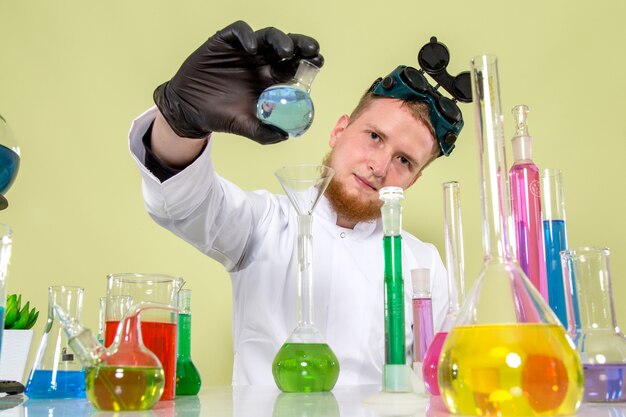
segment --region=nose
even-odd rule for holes
[[[368,166],[373,175],[380,178],[385,177],[390,163],[390,159],[389,156],[383,153],[379,153],[377,154],[371,155],[369,161]]]

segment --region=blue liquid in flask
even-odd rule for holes
[[[291,136],[295,137],[300,136],[307,131],[313,122],[314,114],[314,108],[313,103],[308,92],[299,88],[286,85],[278,85],[266,89],[259,97],[257,104],[257,116],[261,122],[276,127]]]
[[[16,178],[20,163],[20,158],[18,154],[12,150],[3,145],[0,145],[0,194],[2,194],[9,189],[15,179]]]
[[[27,383],[25,391],[28,397],[32,399],[47,399],[70,398],[85,398],[85,370],[71,371],[34,370]]]

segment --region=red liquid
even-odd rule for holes
[[[449,332],[438,332],[432,341],[426,353],[422,367],[425,386],[432,395],[440,395],[438,380],[438,364],[444,342]]]
[[[165,385],[160,401],[165,401],[175,399],[176,373],[176,361],[177,325],[170,323],[141,321],[141,332],[144,345],[149,349],[157,356],[163,367],[165,379]],[[107,321],[105,329],[105,347],[109,347],[113,343],[119,323],[118,321]]]

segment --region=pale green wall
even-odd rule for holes
[[[541,167],[561,167],[565,174],[569,245],[602,244],[613,248],[612,268],[618,320],[626,321],[626,307],[619,296],[626,291],[626,231],[623,163],[626,150],[624,52],[626,3],[619,1],[586,2],[558,1],[415,1],[382,2],[322,0],[307,3],[288,0],[258,1],[175,1],[148,0],[18,1],[0,0],[0,113],[8,119],[22,146],[23,162],[18,180],[8,195],[12,206],[0,214],[0,221],[11,225],[16,232],[9,291],[19,291],[45,311],[48,284],[82,285],[86,290],[83,320],[93,328],[97,324],[97,298],[104,294],[106,273],[126,271],[151,271],[184,276],[193,292],[194,323],[193,356],[206,384],[228,384],[232,357],[230,283],[222,267],[154,224],[143,210],[138,172],[128,153],[126,137],[131,120],[150,105],[154,87],[172,76],[184,58],[211,34],[234,20],[244,19],[256,28],[274,25],[286,31],[308,33],[319,40],[327,62],[312,88],[317,113],[314,125],[304,137],[266,148],[240,138],[217,134],[214,155],[220,173],[248,189],[264,187],[279,191],[272,171],[287,162],[318,162],[326,151],[330,128],[342,113],[349,112],[362,91],[376,78],[400,64],[416,65],[416,53],[435,34],[452,50],[451,71],[467,70],[472,56],[487,52],[499,56],[501,91],[509,138],[513,130],[508,110],[515,104],[528,103],[537,164]],[[452,157],[436,161],[417,183],[405,202],[405,228],[443,249],[442,181],[461,181],[468,279],[476,278],[482,259],[476,137],[472,105],[463,105],[467,125]],[[36,326],[38,341],[44,320]]]

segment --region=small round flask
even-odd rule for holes
[[[308,61],[301,60],[294,78],[290,83],[273,85],[262,92],[257,102],[257,117],[262,123],[270,125],[293,137],[298,137],[305,133],[312,124],[314,116],[314,106],[309,94],[312,82],[320,69]]]
[[[585,386],[584,401],[602,402],[626,401],[626,391],[624,387],[624,377],[626,373],[626,341],[615,320],[610,268],[609,261],[610,249],[598,247],[582,247],[561,252],[562,267],[572,269],[568,272],[573,275],[579,302],[581,327],[577,343],[577,348],[583,363]]]

